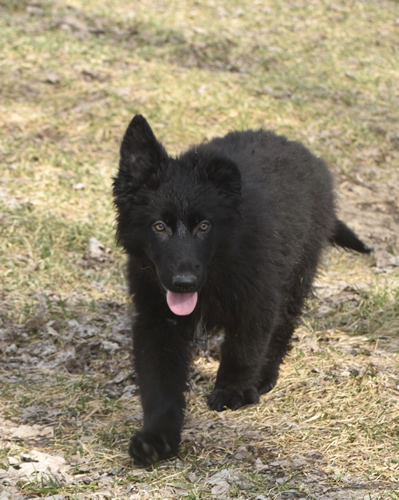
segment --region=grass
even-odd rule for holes
[[[399,91],[397,11],[395,2],[386,0],[321,2],[296,0],[207,1],[146,0],[129,5],[120,0],[0,1],[0,97],[0,277],[1,427],[9,430],[24,424],[52,427],[52,435],[31,440],[2,436],[0,468],[8,469],[9,459],[35,448],[64,457],[73,468],[72,481],[21,480],[13,485],[26,499],[59,493],[74,498],[233,498],[287,498],[294,493],[303,498],[353,498],[360,492],[382,498],[397,498],[398,448],[398,267],[376,267],[378,250],[398,255],[399,150],[397,96]],[[196,360],[180,457],[147,470],[135,469],[126,453],[130,433],[141,426],[141,410],[132,377],[126,316],[128,310],[122,251],[115,246],[111,184],[117,165],[120,140],[129,120],[136,112],[144,113],[170,153],[177,153],[187,145],[235,129],[266,127],[302,141],[331,164],[340,194],[340,213],[376,250],[376,256],[365,257],[329,250],[316,285],[316,298],[310,300],[291,353],[284,366],[278,386],[257,406],[218,415],[207,410],[205,402],[218,366],[209,353]],[[92,236],[113,252],[104,262],[88,260],[84,254]]]

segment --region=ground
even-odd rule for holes
[[[0,499],[50,498],[55,499],[289,499],[341,499],[398,498],[399,350],[399,174],[398,95],[399,12],[395,1],[243,0],[144,0],[140,2],[79,0],[0,0],[0,125],[0,271],[2,286],[0,293]],[[149,469],[136,468],[127,455],[128,438],[141,424],[142,417],[131,360],[130,311],[124,277],[124,256],[115,243],[110,179],[116,172],[120,139],[132,115],[144,113],[170,153],[177,153],[188,145],[236,129],[265,127],[305,143],[313,152],[329,161],[336,180],[339,215],[375,250],[369,257],[334,249],[328,250],[276,388],[255,406],[219,413],[209,411],[205,403],[217,370],[218,339],[199,339],[188,398],[188,407],[180,456]]]

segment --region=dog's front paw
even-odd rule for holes
[[[233,389],[218,388],[216,386],[208,398],[208,406],[212,409],[218,411],[222,411],[228,408],[235,410],[243,406],[250,404],[254,404],[259,402],[259,392],[255,387],[251,387],[242,391]]]
[[[130,439],[129,450],[129,455],[133,458],[136,465],[145,467],[170,457],[177,454],[180,438],[167,436],[166,434],[139,431]]]

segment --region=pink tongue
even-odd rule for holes
[[[166,298],[169,307],[174,314],[181,316],[187,315],[191,314],[194,310],[197,303],[198,297],[198,292],[190,293],[175,293],[168,290]]]

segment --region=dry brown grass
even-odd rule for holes
[[[0,93],[1,227],[0,354],[0,498],[25,499],[59,494],[61,498],[192,498],[298,498],[323,499],[398,498],[398,380],[399,280],[398,267],[399,198],[398,81],[398,17],[395,1],[360,0],[328,2],[293,0],[209,1],[145,0],[131,5],[121,0],[59,2],[55,0],[0,1]],[[329,250],[291,353],[284,365],[277,387],[256,406],[219,414],[208,411],[204,398],[212,386],[217,366],[213,349],[204,351],[195,363],[180,457],[148,470],[135,469],[126,455],[128,437],[141,425],[141,411],[131,368],[127,298],[123,274],[123,255],[114,243],[111,177],[115,173],[120,138],[132,114],[143,112],[172,154],[190,144],[233,129],[267,127],[302,141],[330,162],[337,178],[341,217],[377,250],[370,258]],[[32,450],[66,458],[66,468],[27,478],[18,475]],[[94,259],[86,251],[90,237],[96,238],[112,251]]]

